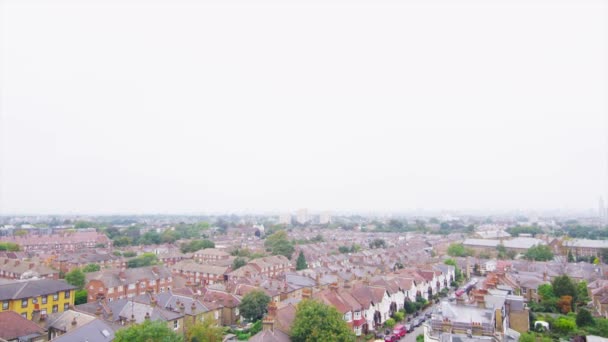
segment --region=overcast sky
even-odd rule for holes
[[[608,34],[608,13],[606,1],[391,1],[124,1],[3,1],[1,7],[1,98],[0,213],[183,213],[225,211],[283,211],[295,209],[389,211],[416,209],[596,209],[599,196],[606,193],[606,138]]]

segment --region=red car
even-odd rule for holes
[[[398,342],[400,338],[397,336],[393,334],[392,334],[385,336],[384,342]]]
[[[406,335],[407,331],[407,329],[404,325],[400,324],[397,324],[393,329],[393,334],[400,338]]]

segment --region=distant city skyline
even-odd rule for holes
[[[296,212],[300,207],[321,212],[389,212],[459,210],[569,210],[598,212],[598,197],[608,199],[606,174],[607,50],[606,3],[598,0],[551,2],[488,1],[475,6],[468,2],[417,2],[363,1],[356,4],[288,1],[279,3],[161,1],[136,5],[89,0],[62,4],[6,0],[2,5],[0,121],[0,214],[158,214],[254,212]]]

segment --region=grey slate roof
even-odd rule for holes
[[[107,324],[101,320],[95,319],[66,334],[59,336],[52,341],[57,342],[106,342],[114,340],[114,330]]]
[[[76,289],[76,287],[69,284],[64,281],[48,279],[41,280],[32,280],[20,282],[16,282],[2,285],[0,285],[0,300],[10,300],[28,298],[52,294],[62,291]]]

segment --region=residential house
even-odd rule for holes
[[[43,328],[42,328],[35,323],[23,317],[16,312],[12,311],[4,311],[0,313],[0,340],[11,342],[20,342],[24,341],[33,342],[42,342],[47,341],[46,335]]]
[[[208,264],[202,264],[198,263],[193,260],[183,260],[171,266],[170,268],[173,275],[180,275],[184,277],[193,284],[200,285],[208,285],[218,283],[223,283],[227,277],[229,269],[228,267],[210,265]]]
[[[162,266],[147,266],[149,267],[131,268],[123,270],[103,270],[86,274],[86,278],[87,282],[85,287],[88,292],[88,300],[93,301],[99,298],[106,298],[110,301],[125,298],[129,298],[146,293],[147,290],[153,293],[161,293],[170,290],[173,286],[173,279],[169,270]]]
[[[47,279],[42,280],[34,280],[22,281],[0,285],[0,304],[1,302],[0,312],[12,310],[18,313],[26,319],[32,319],[35,312],[40,314],[43,317],[51,313],[64,312],[74,305],[75,287],[63,281]]]
[[[58,278],[60,272],[45,265],[36,259],[28,260],[18,260],[6,258],[0,258],[0,278],[13,279],[29,279],[33,278],[42,279],[58,279]]]

